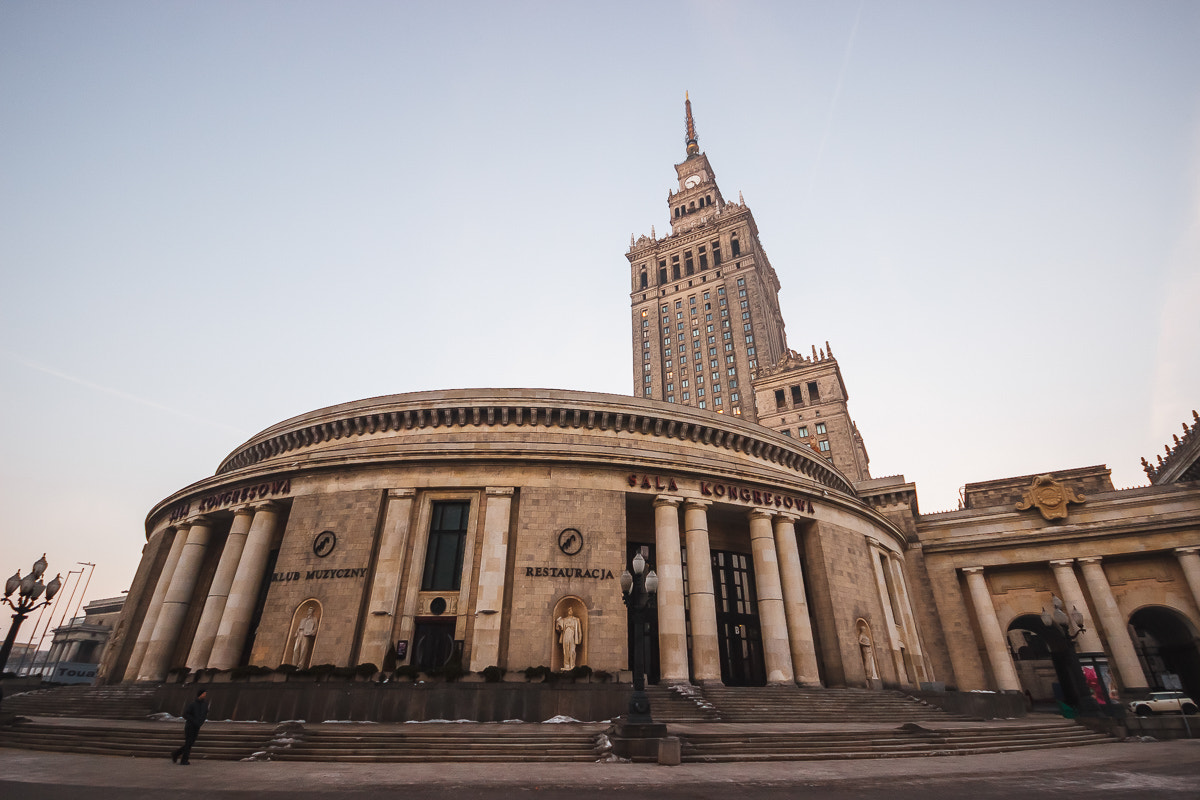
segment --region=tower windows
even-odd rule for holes
[[[783,389],[779,389],[774,392],[775,405],[777,410],[781,410],[786,408],[785,395]]]
[[[830,444],[828,440],[821,440],[819,443],[819,450],[823,452],[830,452]]]
[[[808,382],[807,386],[810,402],[820,402],[820,396],[817,382],[813,381],[814,382]]]
[[[731,236],[731,252],[732,256],[736,257],[740,255],[741,253],[739,240],[736,233]]]
[[[713,240],[711,243],[711,249],[713,260],[713,266],[719,266],[721,262],[721,257],[720,244],[719,240]]]
[[[647,273],[644,268],[640,273],[639,280],[639,288],[644,289],[648,288],[648,278]]]
[[[819,435],[826,435],[827,431],[825,422],[821,422],[816,424],[816,433]]]
[[[803,402],[801,390],[799,386],[791,386],[790,391],[793,405],[798,406],[802,406]]]
[[[809,434],[807,426],[802,426],[797,429],[797,436],[800,438],[808,438]]]
[[[690,250],[685,252],[685,271],[687,275],[694,275],[694,270],[692,253]]]

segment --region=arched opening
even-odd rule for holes
[[[1015,618],[1008,627],[1009,650],[1024,690],[1033,702],[1061,702],[1078,709],[1081,705],[1097,714],[1097,709],[1120,703],[1106,657],[1101,653],[1078,654],[1074,641],[1053,625],[1047,626],[1039,615],[1027,614]]]
[[[1194,698],[1200,697],[1200,649],[1194,628],[1183,615],[1171,608],[1160,606],[1149,606],[1138,610],[1130,617],[1129,625],[1137,654],[1151,688],[1162,690],[1181,691]]]
[[[646,271],[643,270],[640,274],[640,289],[646,289],[648,285],[648,277]]]
[[[1013,620],[1008,627],[1007,636],[1011,655],[1023,688],[1034,702],[1043,703],[1053,702],[1062,695],[1061,686],[1066,685],[1060,678],[1045,633],[1045,627],[1038,615],[1024,615]]]

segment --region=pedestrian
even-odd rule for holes
[[[201,727],[207,719],[209,709],[209,705],[206,699],[206,690],[200,690],[197,694],[196,699],[185,708],[183,718],[185,722],[183,746],[172,752],[171,757],[173,762],[183,765],[189,765],[189,756]]]

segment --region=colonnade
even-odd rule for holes
[[[1139,660],[1124,617],[1113,594],[1100,556],[1048,561],[1066,610],[1078,610],[1083,616],[1083,631],[1075,642],[1081,652],[1105,652],[1099,634],[1107,641],[1111,665],[1125,691],[1147,690],[1149,683]],[[969,567],[962,570],[965,575],[988,660],[997,688],[1003,691],[1021,691],[1021,686],[986,581],[983,567]],[[1200,608],[1200,547],[1182,547],[1174,550],[1196,604]],[[1076,574],[1075,564],[1079,565],[1092,602],[1089,608]]]
[[[658,616],[660,681],[672,684],[689,682],[689,675],[679,511],[682,505],[685,541],[688,553],[687,594],[692,640],[691,657],[695,679],[700,683],[721,681],[715,594],[712,577],[707,511],[711,501],[659,495],[654,502]],[[795,515],[755,507],[748,516],[767,684],[820,686],[817,661],[795,531]]]
[[[228,669],[238,665],[245,645],[278,521],[278,507],[269,501],[235,508],[233,520],[203,607],[185,664],[192,670],[207,668]],[[176,525],[174,538],[158,579],[124,674],[124,680],[161,681],[166,677],[212,536],[213,521],[208,517],[200,516]]]

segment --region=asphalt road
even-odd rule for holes
[[[986,756],[952,756],[829,762],[663,766],[622,764],[503,764],[489,765],[425,764],[419,765],[199,762],[185,769],[160,760],[75,755],[0,749],[0,797],[24,800],[143,800],[195,800],[215,798],[269,800],[376,800],[380,798],[486,800],[581,800],[622,798],[656,800],[796,800],[800,798],[887,798],[891,800],[1008,800],[1012,798],[1178,800],[1200,798],[1200,740],[1119,744]]]

